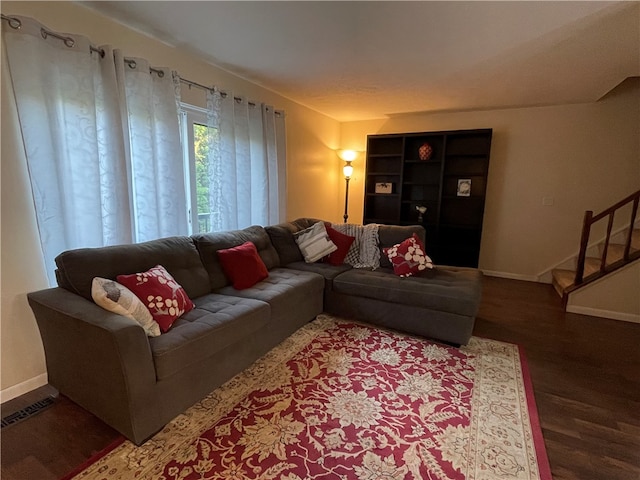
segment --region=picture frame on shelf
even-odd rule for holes
[[[393,183],[385,182],[381,183],[375,183],[375,190],[374,190],[376,194],[391,194],[393,190]]]
[[[458,179],[457,186],[457,193],[456,191],[457,196],[462,197],[469,197],[471,194],[471,179],[467,178],[463,178],[465,179]]]

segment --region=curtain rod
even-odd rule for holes
[[[56,38],[63,41],[66,46],[70,48],[74,47],[75,43],[75,39],[71,37],[62,35],[50,30],[41,27],[40,30],[41,36],[45,39],[49,36]],[[7,21],[10,27],[17,30],[22,27],[22,22],[19,18],[15,17],[11,17],[1,14],[1,19]],[[105,53],[103,49],[100,49],[90,44],[90,51],[98,53],[104,58]]]
[[[190,87],[194,87],[214,92],[218,91],[223,98],[225,98],[229,95],[225,92],[220,90],[215,87],[208,87],[193,81],[180,77],[179,76],[179,80],[183,83],[187,84]],[[243,100],[241,97],[233,97],[235,101],[240,102]],[[256,103],[249,101],[247,105],[254,107],[256,106]]]
[[[75,44],[75,40],[71,37],[59,34],[41,27],[40,31],[43,38],[45,39],[49,36],[62,40],[67,47],[72,48]],[[18,30],[22,27],[22,21],[16,17],[12,17],[1,14],[1,19],[7,21],[11,28]],[[180,81],[188,85],[210,91],[216,91],[216,87],[208,87],[193,81],[186,79],[180,77]],[[102,49],[90,44],[90,51],[99,53],[103,59],[106,52]],[[130,68],[135,69],[137,65],[136,61],[128,58],[124,58],[124,61],[128,64]],[[164,71],[150,67],[150,72],[158,74],[161,79],[164,75]],[[227,93],[221,91],[220,93],[223,98],[226,98]],[[234,97],[234,100],[239,102],[243,99],[239,97]],[[255,106],[255,103],[249,102],[249,106]]]
[[[53,31],[40,27],[41,36],[45,39],[49,36],[62,40],[67,47],[72,48],[75,44],[75,40],[71,37],[62,35]],[[221,96],[225,99],[228,95],[225,91],[220,91],[215,87],[208,87],[199,83],[180,77],[179,78],[180,82],[187,84],[190,87],[195,87],[214,92],[219,91]],[[1,14],[1,19],[6,21],[11,28],[18,30],[22,27],[22,22],[19,18],[8,16]],[[90,44],[90,52],[98,53],[103,59],[105,55],[105,50]],[[150,73],[156,73],[161,79],[164,75],[164,71],[149,66]],[[123,58],[130,68],[135,69],[137,65],[136,61],[128,58]],[[242,102],[242,97],[233,97],[236,102]],[[248,105],[252,107],[256,107],[256,103],[248,101]],[[281,114],[281,112],[276,111],[277,114]]]
[[[208,87],[199,83],[180,77],[180,82],[187,84],[190,88],[193,87],[199,88],[208,91],[214,92],[216,91],[216,87]]]
[[[137,68],[137,62],[134,60],[126,57],[122,60],[132,69],[133,69]],[[160,78],[164,77],[164,71],[162,70],[151,67],[149,67],[150,74],[151,73],[156,73]]]

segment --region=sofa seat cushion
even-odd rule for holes
[[[325,280],[325,290],[332,290],[333,280],[342,273],[354,268],[347,264],[337,265],[333,265],[326,263],[318,263],[309,264],[303,261],[299,261],[297,262],[293,262],[287,265],[287,268],[304,271],[316,273],[323,276]]]
[[[305,310],[300,306],[307,302],[311,296],[322,296],[324,285],[323,277],[314,273],[285,268],[276,268],[269,271],[269,277],[253,286],[243,290],[237,290],[230,286],[221,288],[215,291],[221,294],[256,299],[268,303],[271,307],[272,318],[279,318],[283,316],[290,316],[292,312]]]
[[[481,294],[481,284],[482,272],[476,269],[452,267],[437,267],[418,276],[402,278],[395,275],[391,269],[383,268],[373,271],[354,269],[341,274],[333,280],[333,290],[339,293],[349,295],[420,307],[433,310],[468,316],[475,316],[479,306]]]
[[[169,332],[150,339],[150,344],[155,366],[157,379],[161,380],[176,374],[185,367],[200,361],[231,345],[244,341],[268,323],[270,318],[270,309],[269,304],[256,300],[216,294],[208,294],[194,300],[195,308],[178,319]]]
[[[319,274],[328,279],[332,280],[340,274],[353,269],[353,267],[347,264],[337,265],[333,265],[326,263],[319,263],[309,264],[303,261],[295,262],[288,264],[286,268],[311,272]]]

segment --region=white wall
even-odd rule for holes
[[[397,115],[386,120],[342,123],[342,143],[365,151],[367,134],[487,128],[493,128],[493,135],[480,262],[481,269],[534,281],[543,272],[577,251],[584,210],[600,211],[640,188],[640,82],[629,81],[598,103],[501,110],[450,113]],[[363,210],[363,181],[353,187],[351,199],[353,217],[361,222]],[[362,178],[364,174],[364,158],[356,166],[355,177]],[[542,197],[552,197],[553,206],[543,206]]]
[[[339,196],[339,162],[334,152],[339,146],[339,123],[277,94],[213,66],[190,54],[140,34],[73,2],[1,2],[2,14],[31,16],[54,31],[86,35],[95,45],[110,44],[123,50],[127,56],[138,56],[148,59],[152,65],[168,66],[176,70],[185,78],[206,85],[216,85],[235,94],[272,104],[276,108],[285,110],[287,117],[287,217],[313,216],[334,221],[341,220]],[[0,320],[1,348],[0,400],[5,401],[46,383],[46,372],[43,348],[35,320],[26,300],[26,293],[48,287],[39,254],[39,243],[28,177],[12,100],[8,71],[2,64],[2,161],[1,274],[2,316]],[[204,100],[204,93],[197,89],[183,93],[183,101],[199,104]]]
[[[572,293],[569,298],[567,308],[568,312],[604,317],[625,321],[640,323],[640,261],[624,267],[611,276],[606,277]]]
[[[1,402],[7,400],[46,383],[46,379],[43,350],[35,320],[27,304],[26,292],[47,287],[46,275],[37,234],[34,205],[29,195],[30,189],[29,181],[12,92],[7,86],[8,73],[3,48],[2,53],[2,91],[1,196],[1,262],[0,274],[1,284],[0,349],[2,392]]]
[[[493,128],[493,138],[479,267],[489,274],[534,281],[543,278],[548,281],[547,271],[578,253],[582,222],[585,210],[600,212],[640,188],[640,79],[628,79],[603,99],[597,103],[502,110],[428,114],[400,114],[385,120],[343,123],[341,127],[342,144],[365,151],[367,134],[487,128]],[[634,278],[632,282],[618,279],[605,286],[606,281],[572,296],[571,307],[576,312],[582,308],[584,313],[628,320],[640,316],[638,297],[638,265],[625,273],[625,278]],[[364,162],[363,158],[356,166],[355,179],[350,201],[352,218],[362,221]],[[604,229],[602,224],[591,239],[602,239]],[[553,205],[543,206],[542,197],[552,197]],[[616,219],[615,230],[628,215]]]

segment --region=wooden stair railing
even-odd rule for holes
[[[596,215],[591,211],[585,212],[578,256],[575,271],[559,269],[553,270],[553,285],[562,297],[565,307],[570,293],[640,258],[640,228],[634,228],[640,200],[640,189],[622,200]],[[623,244],[612,243],[611,239],[615,215],[619,210],[629,205],[631,203],[631,215]],[[597,222],[607,218],[606,237],[600,245],[600,258],[588,257],[587,253],[592,226]]]

